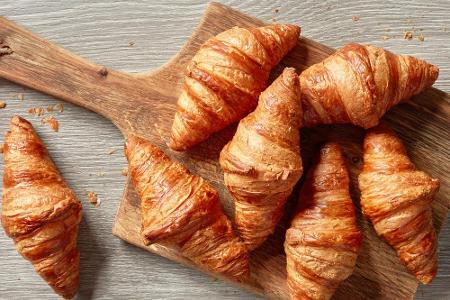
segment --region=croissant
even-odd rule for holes
[[[54,290],[58,294],[64,298],[71,299],[76,294],[79,282],[79,252],[77,248],[78,227],[81,219],[82,207],[74,193],[68,186],[51,160],[45,146],[35,132],[31,124],[23,118],[16,116],[11,119],[10,129],[5,136],[4,150],[3,202],[1,216],[2,225],[7,235],[13,239],[19,253],[33,264],[36,271]]]
[[[362,236],[356,224],[355,212],[349,192],[349,178],[339,145],[334,143],[327,143],[321,150],[308,173],[300,193],[299,204],[299,209],[292,221],[291,227],[286,232],[285,249],[287,260],[288,285],[291,299],[330,299],[341,282],[351,275],[355,266],[358,253],[361,246]]]
[[[372,46],[365,46],[358,44],[348,44],[322,62],[314,65],[305,70],[300,76],[302,91],[303,113],[303,126],[310,127],[321,124],[351,123],[364,128],[369,128],[377,125],[381,117],[392,107],[402,101],[408,100],[412,96],[419,93],[433,84],[438,77],[439,69],[435,66],[411,56],[396,55],[384,49]]]
[[[257,249],[274,230],[283,213],[285,202],[302,174],[303,169],[300,153],[300,139],[299,130],[301,119],[300,89],[297,75],[293,68],[287,68],[260,96],[256,110],[240,121],[237,131],[233,138],[222,150],[220,156],[220,163],[224,171],[224,181],[235,200],[235,220],[239,233],[249,250]]]
[[[378,235],[394,248],[399,256],[401,261],[418,280],[425,284],[430,283],[437,273],[437,262],[436,258],[437,240],[432,221],[432,212],[431,205],[434,194],[439,190],[439,180],[431,177],[425,173],[418,170],[410,160],[401,141],[387,125],[383,124],[370,130],[366,135],[364,141],[364,160],[363,169],[358,179],[361,193],[361,204],[363,213],[371,220]]]
[[[177,108],[172,127],[170,145],[172,149],[181,151],[207,139],[210,135],[241,119],[255,108],[259,94],[265,89],[270,71],[296,44],[301,29],[294,25],[287,25],[274,24],[268,26],[251,29],[247,29],[236,27],[221,33],[205,42],[188,65],[186,73],[184,87],[177,103]]]
[[[135,188],[141,200],[142,222],[141,233],[146,244],[161,242],[178,247],[181,254],[206,270],[224,275],[238,281],[245,280],[249,274],[249,259],[248,252],[245,246],[236,236],[228,219],[223,213],[217,192],[201,177],[192,175],[183,165],[172,161],[157,147],[139,137],[132,137],[126,140],[125,153],[129,163],[129,173]]]

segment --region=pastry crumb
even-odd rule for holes
[[[390,39],[392,37],[390,37],[386,35],[382,37],[384,39],[382,40],[386,40],[385,41]]]
[[[117,149],[112,149],[107,153],[110,155],[111,155],[117,152]]]
[[[18,92],[17,97],[20,101],[23,101],[24,100],[24,96],[23,93],[19,93]]]
[[[49,107],[48,105],[46,109],[47,111],[48,112],[52,112],[53,110],[53,108],[50,104]]]
[[[90,203],[96,206],[99,206],[100,204],[100,200],[98,198],[97,194],[95,192],[91,191],[87,191],[86,194]]]
[[[357,22],[355,21],[359,21],[360,17],[358,16],[352,16],[352,21]]]
[[[124,167],[121,172],[122,176],[128,176],[128,167]]]
[[[56,103],[58,104],[54,105],[53,109],[60,113],[62,113],[64,110],[63,104],[61,103]]]
[[[275,11],[273,12],[278,13],[279,11],[279,9],[277,8],[273,10]]]
[[[42,124],[46,124],[52,129],[56,132],[60,131],[59,130],[59,122],[52,116],[48,117],[46,117],[41,120],[41,121]]]
[[[403,38],[407,40],[411,40],[413,39],[413,35],[411,31],[405,31],[404,34]]]
[[[2,101],[0,101],[0,109],[4,109],[6,107],[6,103]]]
[[[420,42],[424,42],[425,38],[421,32],[418,37],[418,39]]]
[[[133,47],[135,44],[135,42],[131,41],[130,41],[128,45],[131,47]]]

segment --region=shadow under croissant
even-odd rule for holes
[[[78,244],[80,255],[80,284],[78,292],[75,299],[80,300],[88,300],[93,299],[93,294],[96,289],[97,284],[100,279],[99,276],[101,270],[106,264],[107,257],[103,254],[106,252],[100,248],[95,232],[91,229],[88,221],[87,221],[84,216],[80,224]]]

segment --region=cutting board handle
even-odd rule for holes
[[[115,116],[120,115],[119,108],[123,110],[127,103],[127,90],[134,88],[132,82],[137,82],[134,76],[114,71],[88,61],[75,55],[64,49],[51,43],[19,26],[3,17],[0,17],[0,76],[9,80],[29,87],[92,110],[111,119]]]

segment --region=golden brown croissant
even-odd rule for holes
[[[77,245],[78,226],[81,220],[82,208],[74,193],[67,185],[50,158],[46,148],[35,132],[31,124],[24,119],[16,116],[12,118],[10,128],[6,135],[4,143],[4,170],[3,187],[2,224],[7,235],[14,240],[18,252],[33,264],[37,273],[42,276],[55,291],[59,295],[67,299],[72,298],[77,292],[79,281],[79,253]]]
[[[291,226],[286,233],[285,248],[287,260],[288,286],[290,291],[291,299],[330,299],[340,283],[352,274],[361,244],[362,236],[357,226],[355,212],[349,192],[349,178],[339,145],[334,143],[328,143],[321,150],[306,178],[301,190],[299,201],[299,210],[293,219]]]
[[[302,100],[304,113],[303,118],[303,126],[310,127],[321,124],[351,123],[364,128],[369,128],[377,125],[381,117],[392,107],[431,86],[437,78],[439,72],[438,68],[422,60],[409,56],[396,55],[386,50],[372,46],[365,46],[357,44],[348,44],[322,62],[311,66],[300,75],[300,79],[302,90]]]
[[[396,250],[401,260],[415,277],[423,283],[427,284],[435,277],[437,270],[436,252],[437,246],[436,236],[432,221],[432,212],[431,205],[434,195],[439,188],[439,180],[432,178],[422,171],[418,171],[414,165],[409,159],[401,141],[390,128],[383,124],[370,130],[366,135],[364,142],[364,162],[362,172],[359,176],[359,187],[361,191],[361,204],[363,212],[372,222],[377,233]]]
[[[244,244],[234,234],[231,223],[222,211],[220,202],[216,191],[205,181],[201,177],[192,175],[182,164],[171,161],[159,148],[144,140],[136,137],[132,137],[127,140],[125,152],[129,163],[129,170],[133,184],[141,200],[142,224],[141,233],[147,245],[159,241],[179,247],[181,254],[190,259],[198,265],[212,272],[219,273],[239,281],[245,279],[249,273],[249,259],[248,252]]]
[[[239,120],[255,108],[259,94],[265,89],[270,71],[296,44],[301,29],[294,25],[286,25],[274,24],[268,26],[251,29],[247,29],[236,27],[221,33],[205,42],[197,53],[192,59],[187,68],[183,90],[178,100],[177,109],[172,127],[170,147],[175,150],[184,150],[206,139],[212,134]]]
[[[224,171],[224,178],[225,184],[235,199],[235,221],[241,237],[249,249],[252,250],[261,245],[274,230],[283,213],[286,201],[303,171],[300,153],[300,139],[299,130],[301,119],[300,89],[297,75],[293,68],[287,68],[260,96],[256,110],[240,121],[237,131],[232,140],[223,149],[220,155],[220,163]]]

